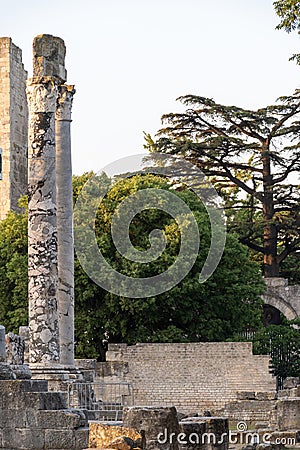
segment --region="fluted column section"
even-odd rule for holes
[[[28,207],[28,245],[29,303],[29,359],[31,367],[52,367],[59,364],[59,335],[57,307],[57,232],[56,209],[56,165],[55,142],[55,116],[57,96],[57,86],[55,77],[35,77],[27,81],[27,94],[29,113],[28,164],[29,164],[28,183],[29,202]]]
[[[58,315],[60,351],[60,363],[64,366],[74,366],[74,254],[73,231],[73,205],[72,182],[71,139],[70,133],[71,113],[73,98],[75,91],[74,86],[62,85],[58,87],[58,94],[56,116],[56,160],[57,182],[57,220],[58,242]]]

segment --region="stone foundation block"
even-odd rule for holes
[[[3,392],[17,393],[18,392],[46,392],[48,389],[48,385],[47,381],[41,380],[16,380],[12,381],[8,380],[1,380],[0,383],[0,394]]]
[[[30,428],[53,429],[75,429],[87,426],[87,420],[85,415],[80,411],[62,410],[54,411],[48,410],[44,411],[40,410],[41,411],[27,411],[26,414],[27,423]]]
[[[255,392],[253,391],[239,391],[241,392],[237,392],[237,400],[255,400]]]
[[[286,389],[290,389],[298,386],[299,384],[300,386],[300,378],[298,377],[288,377],[284,380],[283,384],[283,388]]]
[[[178,436],[179,443],[182,450],[209,450],[213,449],[224,450],[228,450],[228,440],[229,432],[228,419],[219,417],[191,417],[182,420],[179,425],[182,436]]]
[[[17,428],[25,428],[27,425],[27,416],[26,411],[22,410],[13,410],[1,409],[0,412],[0,428],[11,428],[12,424]]]
[[[276,391],[272,392],[257,392],[255,397],[257,401],[270,401],[275,400],[277,399],[277,395]]]
[[[89,444],[89,448],[103,448],[101,449],[110,448],[117,448],[115,447],[111,447],[111,443],[117,438],[126,436],[125,437],[129,438],[137,444],[134,446],[142,446],[142,435],[137,431],[131,427],[110,425],[103,424],[95,422],[90,422]]]
[[[178,450],[179,447],[176,439],[172,440],[170,437],[172,433],[176,436],[179,434],[179,425],[177,415],[176,407],[152,407],[134,406],[124,408],[123,413],[123,420],[124,426],[133,428],[137,430],[145,436],[147,450]],[[166,443],[165,441],[164,436],[166,436]]]
[[[0,401],[0,409],[17,410],[21,409],[28,410],[56,410],[67,409],[66,401],[65,397],[63,393],[55,392],[18,392],[20,393],[3,392]]]
[[[278,428],[283,431],[288,430],[300,430],[300,398],[292,398],[290,399],[282,399],[277,402],[277,412]]]
[[[58,430],[48,429],[46,430],[45,431],[45,447],[43,447],[43,448],[51,450],[55,449],[74,449],[75,447],[75,438],[73,430],[68,430],[66,429],[62,430]]]
[[[20,450],[24,449],[29,450],[43,449],[45,444],[44,435],[44,431],[36,429],[33,431],[29,429],[15,428],[11,428],[9,429],[4,429],[2,432],[2,448],[7,449],[16,449]]]
[[[203,443],[204,439],[202,439],[206,430],[206,426],[205,421],[200,421],[196,422],[190,421],[187,418],[186,421],[179,423],[180,429],[180,442],[181,440],[180,448],[183,450],[201,450],[205,448]]]
[[[85,428],[78,429],[74,431],[75,437],[75,449],[77,449],[81,450],[89,446],[89,428],[87,427]]]

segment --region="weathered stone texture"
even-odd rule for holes
[[[300,442],[300,433],[299,435],[300,427],[300,379],[296,377],[292,378],[287,378],[284,382],[284,389],[278,392],[278,400],[272,412],[270,421],[273,428],[282,431],[288,431],[293,430],[298,431],[298,442]]]
[[[209,418],[205,417],[190,417],[179,422],[180,432],[179,438],[180,450],[210,450],[214,449],[223,450],[228,450],[228,436],[229,432],[228,419],[221,417],[213,417]]]
[[[49,365],[59,363],[59,338],[57,308],[57,232],[56,209],[56,166],[55,143],[55,117],[57,93],[57,85],[51,77],[45,77],[40,79],[32,79],[27,82],[27,94],[29,109],[29,139],[28,162],[29,166],[28,179],[28,193],[29,197],[28,212],[28,266],[29,284],[28,288],[29,300],[30,364]]]
[[[134,429],[130,427],[105,424],[94,422],[90,422],[89,444],[89,448],[100,448],[104,449],[107,448],[114,448],[115,439],[126,436],[125,437],[130,439],[136,443],[136,446],[141,446],[142,440],[142,435]]]
[[[243,420],[249,422],[257,422],[269,423],[270,419],[270,414],[276,403],[275,397],[273,394],[273,399],[265,400],[260,400],[257,398],[250,400],[240,400],[232,402],[226,403],[225,407],[216,412],[228,417],[232,420],[237,421]]]
[[[0,326],[0,362],[5,362],[6,360],[6,344],[5,331],[5,327],[1,325]]]
[[[179,433],[179,425],[177,415],[176,407],[146,407],[134,406],[124,408],[123,415],[123,423],[125,427],[130,427],[135,429],[145,436],[145,445],[147,450],[179,450],[178,442],[176,438]],[[166,441],[162,443],[165,439],[159,439],[161,432],[161,436],[166,435]],[[171,439],[171,435],[175,437],[175,439]]]
[[[267,289],[263,297],[264,303],[270,305],[279,310],[284,316],[290,320],[294,319],[300,316],[300,285],[293,285],[289,286],[287,280],[282,278],[266,278],[265,281],[267,285]]]
[[[300,397],[296,398],[280,399],[277,404],[277,418],[278,426],[279,430],[300,430]]]
[[[24,341],[21,337],[11,332],[9,332],[6,336],[6,359],[9,364],[14,365],[23,365],[24,363],[24,350],[25,346]]]
[[[61,83],[65,82],[67,78],[67,73],[65,69],[65,60],[66,48],[64,42],[61,38],[45,34],[36,36],[33,43],[33,77],[50,76],[58,78]]]
[[[16,379],[16,376],[12,370],[11,367],[8,363],[4,362],[0,362],[0,380],[12,380]]]
[[[7,380],[5,381],[0,381],[0,449],[10,450],[34,450],[49,449],[80,450],[87,447],[89,431],[87,427],[87,420],[83,412],[66,409],[66,397],[64,393],[58,392],[48,392],[48,386],[46,381],[36,380],[30,380],[22,381],[18,380],[12,381]]]
[[[188,414],[201,413],[205,410],[215,411],[224,407],[226,403],[237,400],[237,391],[274,392],[276,388],[275,378],[269,372],[269,357],[252,355],[252,343],[226,343],[151,344],[138,344],[130,347],[125,344],[110,344],[107,354],[107,362],[97,363],[99,379],[110,381],[126,381],[134,384],[135,404],[142,405],[175,405],[178,411]]]
[[[29,327],[27,326],[23,326],[19,327],[19,336],[23,339],[24,345],[24,363],[27,364],[29,363]]]
[[[95,380],[96,370],[97,365],[95,359],[76,359],[75,362],[75,366],[82,374],[84,382],[92,382]]]
[[[0,178],[0,221],[4,218],[9,210],[19,210],[18,204],[18,200],[21,195],[25,195],[27,191],[27,145],[28,113],[25,90],[26,86],[27,73],[24,69],[22,62],[22,51],[12,43],[11,38],[4,37],[0,39],[0,147],[2,150],[2,175]]]
[[[72,103],[75,92],[74,86],[61,85],[58,89],[58,94],[56,116],[56,159],[57,205],[58,261],[58,324],[60,332],[59,338],[60,342],[60,363],[65,366],[74,366],[74,253],[73,230],[73,202],[72,179],[71,142],[71,135],[70,128]]]

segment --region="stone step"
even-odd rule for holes
[[[11,392],[7,391],[2,393],[0,400],[0,409],[5,410],[17,410],[21,409],[30,410],[58,410],[67,409],[66,397],[65,393],[61,392]]]
[[[17,393],[20,392],[47,392],[48,390],[48,382],[45,380],[0,380],[0,393],[5,392]]]

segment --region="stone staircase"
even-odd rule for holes
[[[41,450],[43,449],[80,450],[87,447],[89,432],[87,417],[82,411],[67,409],[66,393],[48,391],[48,382],[43,380],[0,380],[0,449],[11,450]]]

